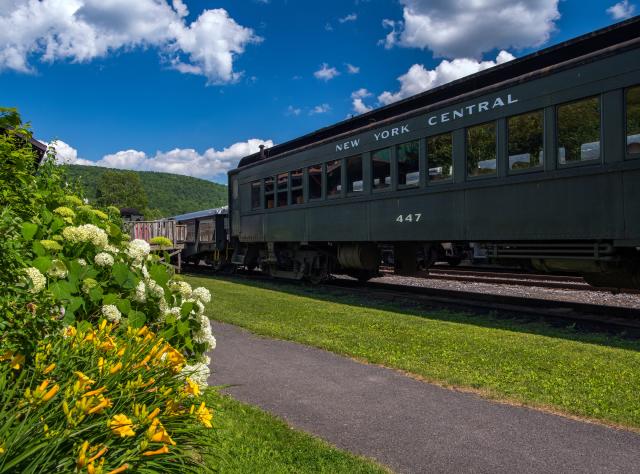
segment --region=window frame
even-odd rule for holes
[[[259,210],[263,208],[262,200],[263,200],[263,179],[259,179],[250,182],[251,198],[250,205],[251,203],[251,211],[255,211]],[[258,206],[256,207],[253,206],[253,192],[255,183],[257,184],[258,192]]]
[[[604,150],[603,143],[604,137],[603,118],[603,99],[602,94],[591,95],[564,102],[553,105],[554,117],[555,122],[554,127],[555,158],[557,169],[563,169],[587,166],[602,165],[604,161]],[[581,160],[570,162],[560,163],[559,123],[560,124],[558,112],[560,107],[588,100],[593,98],[597,98],[599,107],[599,139],[600,149],[598,159],[588,160]],[[626,128],[625,130],[625,141],[626,139]]]
[[[344,159],[344,171],[346,179],[346,183],[345,196],[360,196],[364,194],[365,188],[365,180],[364,167],[365,161],[364,154],[357,154],[355,155],[351,155],[345,158]],[[360,170],[362,186],[362,191],[357,191],[349,190],[350,186],[353,182],[351,180],[348,172],[349,168],[349,160],[360,158]]]
[[[629,153],[627,150],[627,144],[628,122],[628,106],[627,95],[630,90],[637,89],[640,94],[640,84],[636,84],[631,86],[623,88],[623,120],[624,124],[623,129],[623,141],[625,160],[636,160],[640,159],[640,152],[634,153]]]
[[[336,159],[330,160],[324,163],[323,171],[325,189],[325,193],[326,199],[335,199],[341,197],[343,192],[342,187],[342,183],[343,161],[340,157]],[[338,165],[336,169],[339,170],[340,175],[340,179],[338,183],[337,192],[333,194],[330,194],[329,185],[329,163],[337,163]]]
[[[500,152],[499,147],[499,124],[498,119],[494,119],[476,124],[467,126],[463,128],[465,141],[464,154],[465,176],[466,180],[471,181],[480,180],[495,179],[500,177],[498,171],[500,161],[499,156]],[[474,176],[469,173],[469,155],[468,151],[469,141],[469,137],[468,133],[469,129],[483,126],[489,124],[493,124],[494,130],[494,134],[495,156],[496,166],[493,173]]]
[[[276,209],[276,176],[269,176],[262,179],[263,199],[263,204],[262,206],[264,210]],[[267,193],[266,182],[269,179],[273,180],[273,191]],[[273,204],[274,204],[272,208],[267,207],[268,200],[268,196],[273,196]]]
[[[549,154],[546,148],[546,125],[545,107],[534,109],[513,115],[505,116],[506,128],[506,147],[505,160],[508,175],[518,175],[522,174],[540,172],[545,170],[545,164]],[[515,170],[511,169],[509,159],[510,161],[509,146],[509,119],[515,117],[531,114],[537,112],[539,112],[542,116],[542,144],[543,160],[538,166]]]
[[[442,184],[450,184],[454,182],[454,175],[455,169],[454,165],[455,161],[454,156],[454,130],[450,130],[445,132],[429,135],[425,137],[425,144],[426,166],[424,173],[425,173],[425,187],[444,185]],[[444,136],[445,135],[449,135],[451,140],[451,172],[448,178],[437,180],[432,180],[429,175],[430,165],[429,138]],[[465,161],[466,159],[466,148],[465,149]],[[465,141],[466,139],[466,132],[465,134]],[[464,146],[466,147],[466,141]]]
[[[320,201],[324,199],[325,191],[325,164],[322,162],[316,164],[308,165],[306,166],[307,174],[306,172],[307,178],[308,200],[307,202],[316,202]],[[320,171],[319,175],[321,179],[320,180],[320,197],[311,197],[311,175],[309,172],[309,168],[320,167]]]
[[[421,187],[421,177],[422,173],[421,164],[422,146],[421,148],[420,138],[416,138],[416,139],[394,145],[395,151],[393,154],[392,159],[394,159],[396,163],[396,174],[395,179],[396,189],[399,190],[416,189]],[[400,170],[399,149],[401,146],[410,144],[416,142],[418,151],[417,154],[417,161],[418,169],[417,167],[418,179],[415,184],[400,184]],[[394,179],[392,176],[392,180]]]
[[[299,168],[293,170],[289,172],[289,198],[288,196],[289,205],[293,206],[296,205],[296,206],[301,205],[305,203],[304,198],[304,168]],[[301,174],[301,184],[297,186],[293,186],[293,173],[298,172],[298,170]],[[298,203],[294,202],[293,197],[293,191],[302,191],[302,203]]]
[[[394,145],[389,146],[374,150],[370,152],[369,160],[370,174],[370,184],[371,193],[382,193],[389,192],[393,191],[394,186],[393,171],[394,149]],[[385,181],[385,186],[377,188],[375,186],[374,168],[373,164],[374,160],[374,155],[378,152],[382,151],[387,150],[389,154],[389,158],[388,162],[389,168],[389,185]],[[364,174],[363,177],[364,180]]]

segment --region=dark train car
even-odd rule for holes
[[[244,158],[228,175],[233,263],[261,268],[275,275],[319,280],[331,273],[346,273],[365,279],[377,273],[381,245],[393,246],[396,271],[410,274],[420,263],[428,265],[443,255],[443,249],[468,249],[471,244],[482,247],[494,261],[526,263],[541,271],[582,273],[593,285],[640,288],[640,16],[478,73]]]
[[[201,261],[216,267],[222,267],[229,259],[229,248],[227,244],[228,228],[228,207],[222,207],[175,216],[169,219],[175,220],[179,224],[186,226],[186,232],[182,254],[182,260],[188,263],[197,264]]]

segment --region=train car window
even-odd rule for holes
[[[496,125],[494,121],[487,123],[467,128],[467,173],[471,177],[496,175],[497,144],[496,146]]]
[[[342,187],[341,184],[341,160],[335,160],[326,163],[327,181],[327,196],[331,197],[340,195]]]
[[[270,209],[275,207],[275,193],[274,184],[275,180],[274,177],[269,177],[264,179],[264,186],[265,194],[264,205],[266,209]]]
[[[288,202],[288,173],[282,173],[277,175],[277,207],[282,207],[287,206]]]
[[[347,191],[349,193],[355,193],[363,191],[363,164],[361,154],[356,156],[348,157],[346,160],[346,168],[348,188]]]
[[[299,169],[291,172],[290,178],[291,180],[291,204],[294,205],[299,204],[303,204],[304,200],[303,195],[303,169]]]
[[[452,178],[453,170],[453,142],[451,132],[433,136],[427,138],[428,174],[429,182],[433,182],[446,181]]]
[[[377,189],[385,189],[391,185],[391,165],[390,161],[391,155],[391,150],[388,148],[376,151],[371,154],[372,185],[374,190]]]
[[[396,147],[396,152],[398,168],[398,185],[403,186],[419,186],[419,141],[413,141],[407,143],[401,144]]]
[[[260,181],[255,181],[251,183],[251,205],[253,210],[258,209],[260,208],[261,186],[261,185]]]
[[[322,196],[322,164],[319,164],[308,167],[308,187],[309,199],[320,199]]]
[[[626,92],[626,148],[628,154],[634,157],[640,157],[640,86],[629,88]]]
[[[541,167],[543,165],[544,135],[544,112],[540,110],[511,117],[507,118],[508,136],[508,147],[509,169],[513,171],[522,170]]]
[[[291,188],[293,189],[295,188],[302,187],[303,183],[303,171],[302,169],[298,169],[291,172]]]
[[[598,96],[557,106],[558,163],[563,164],[586,162],[600,159],[600,100]]]

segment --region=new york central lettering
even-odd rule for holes
[[[376,142],[387,139],[393,137],[399,136],[410,132],[409,125],[407,124],[398,126],[383,130],[379,132],[374,132],[373,136]],[[336,144],[335,143],[335,148],[336,152],[342,152],[340,151],[350,150],[358,147],[360,143],[360,138],[356,138],[358,139],[353,139]]]
[[[458,119],[478,113],[486,112],[497,108],[507,106],[518,102],[518,99],[514,98],[512,94],[508,94],[505,99],[498,97],[492,100],[483,101],[465,106],[461,106],[460,108],[434,115],[428,117],[427,122],[429,126],[434,126],[443,123]]]
[[[347,141],[340,144],[336,144],[336,152],[340,151],[347,150],[358,147],[360,142],[360,139],[352,139],[354,140]]]

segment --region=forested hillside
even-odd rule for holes
[[[227,186],[200,179],[186,176],[156,172],[137,171],[147,196],[149,209],[158,210],[161,216],[167,217],[183,213],[223,206],[227,204]],[[71,180],[78,180],[84,189],[86,196],[91,202],[95,202],[98,184],[102,175],[108,171],[112,171],[126,173],[124,171],[98,167],[75,165],[67,165],[68,175]]]

